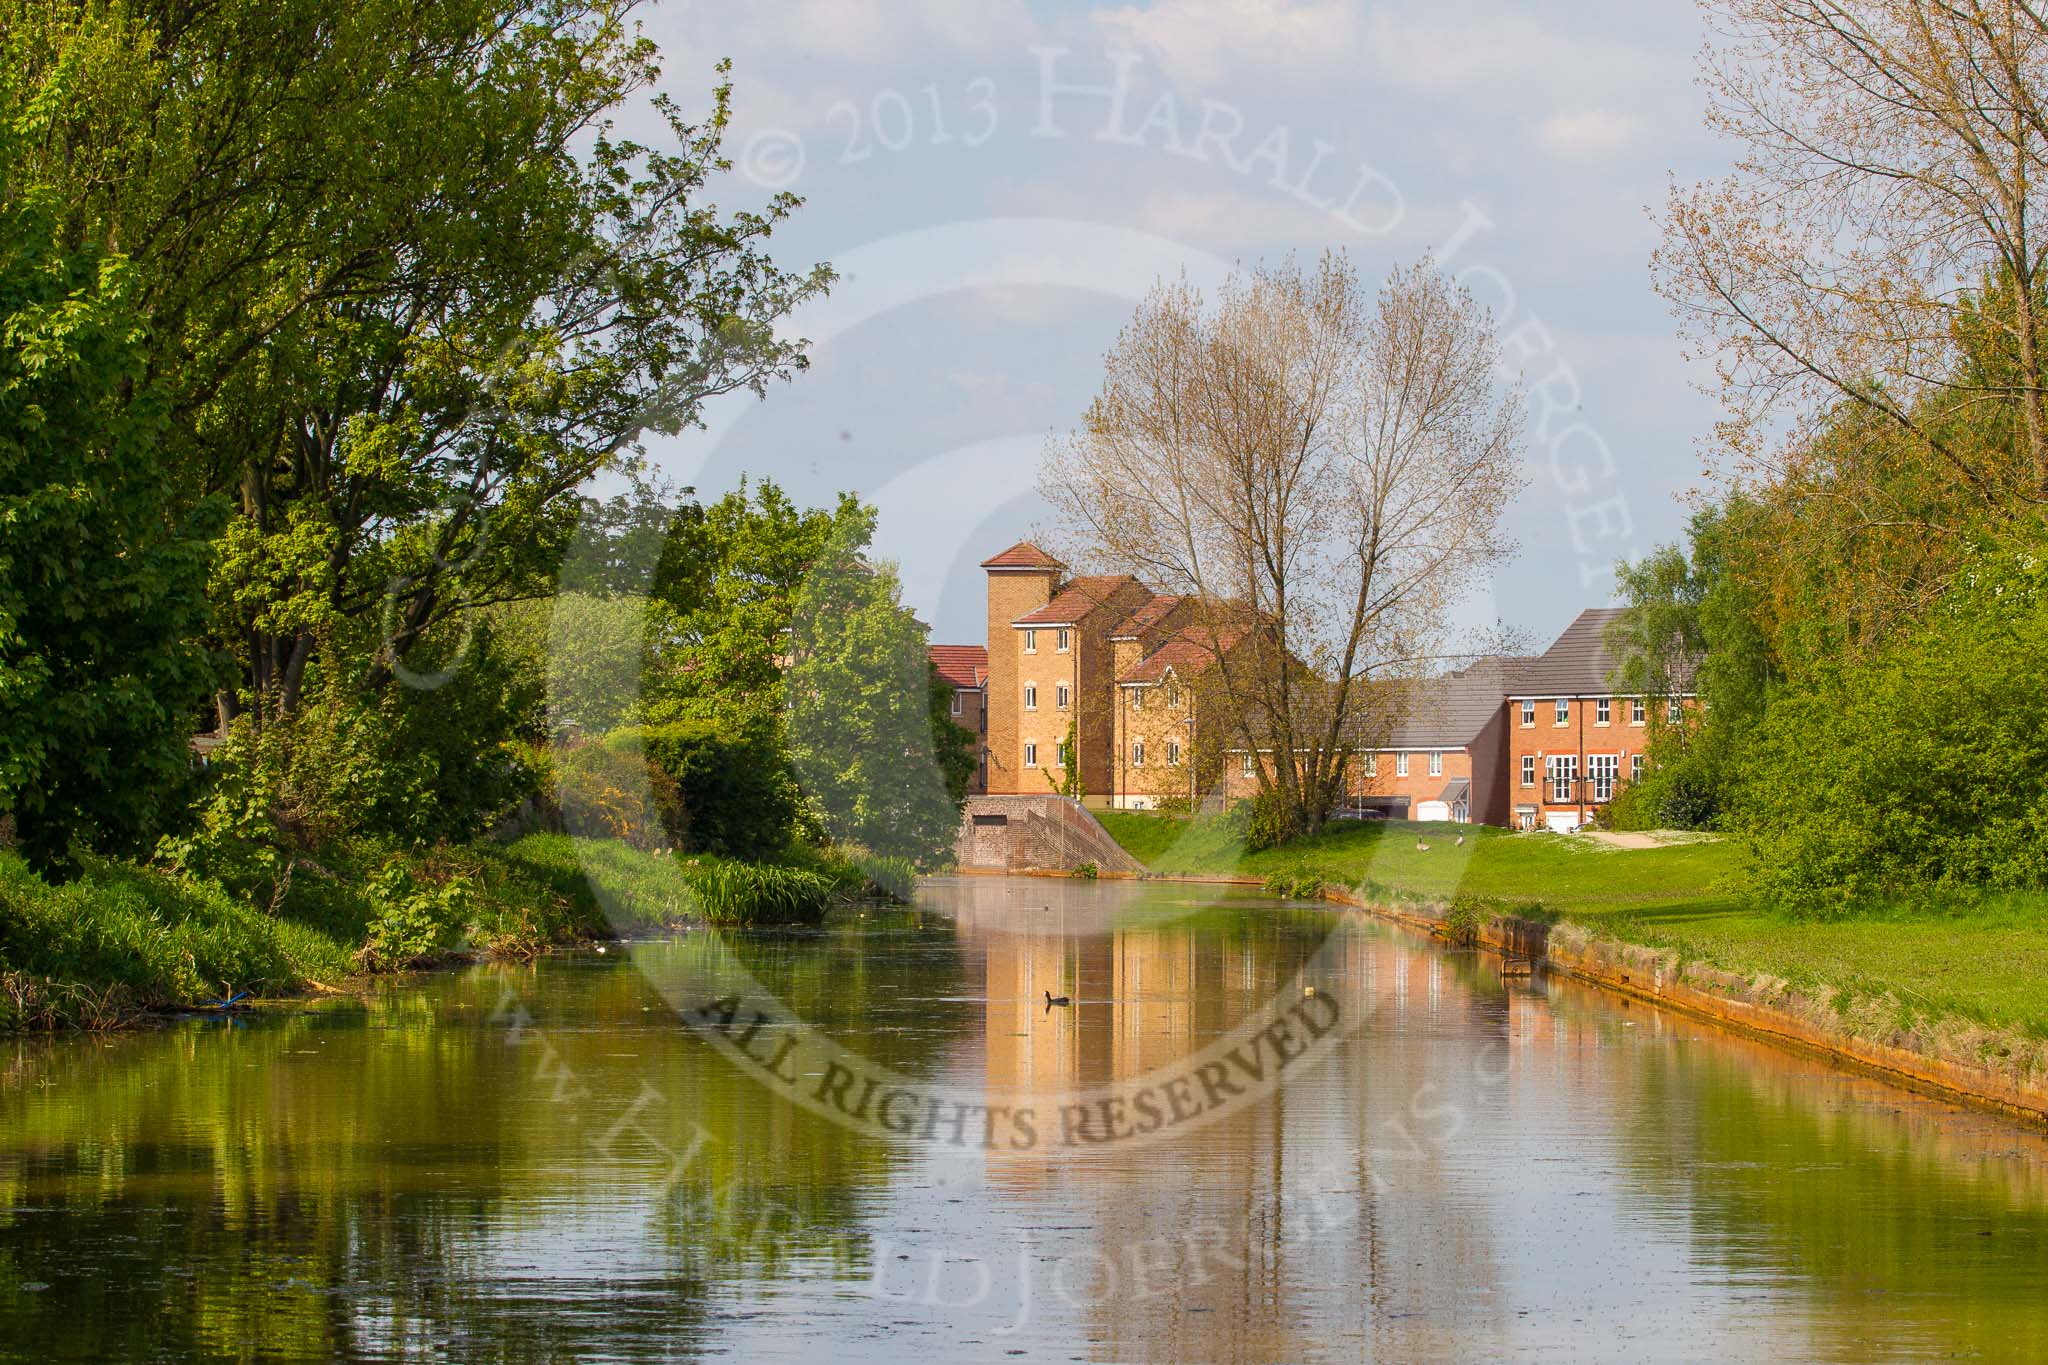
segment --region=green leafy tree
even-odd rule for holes
[[[791,756],[803,792],[830,838],[927,864],[941,859],[952,841],[960,807],[948,789],[948,773],[935,751],[926,630],[902,603],[894,566],[869,564],[862,556],[868,536],[862,531],[836,537],[805,580],[797,605],[791,661],[785,678]]]
[[[133,305],[134,273],[124,259],[89,248],[65,249],[57,205],[11,180],[0,183],[0,809],[11,813],[23,848],[44,867],[66,862],[75,844],[103,849],[139,847],[175,813],[191,760],[186,741],[212,675],[195,637],[204,621],[205,525],[171,517],[156,461],[164,405],[143,374],[142,326]],[[17,87],[0,85],[0,166],[11,149],[5,139],[34,135],[39,106]]]
[[[797,201],[778,196],[757,212],[722,213],[707,200],[728,119],[728,87],[719,83],[698,120],[654,98],[660,147],[619,138],[610,120],[657,78],[656,52],[630,21],[631,0],[371,0],[340,7],[307,0],[234,0],[203,6],[152,0],[113,10],[12,0],[0,16],[15,70],[62,88],[19,167],[66,205],[65,231],[77,241],[119,244],[137,263],[137,306],[150,322],[146,371],[167,393],[164,479],[187,505],[223,493],[236,503],[213,571],[218,645],[236,660],[241,686],[222,703],[294,707],[317,649],[338,649],[374,660],[360,675],[373,690],[409,673],[409,651],[478,607],[543,591],[554,551],[574,525],[581,485],[629,455],[644,434],[689,426],[711,396],[762,386],[802,365],[801,343],[775,335],[774,324],[827,278],[777,269],[764,245]],[[70,80],[82,57],[105,51],[106,79]]]

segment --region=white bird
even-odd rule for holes
[[[1417,851],[1429,851],[1430,846],[1427,842],[1418,841],[1416,845]]]
[[[1456,837],[1455,844],[1457,846],[1461,846],[1465,842],[1465,838],[1462,834]]]

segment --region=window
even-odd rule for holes
[[[1535,723],[1535,713],[1536,705],[1534,699],[1526,699],[1521,702],[1521,726],[1526,727],[1533,727]]]
[[[1179,766],[1181,759],[1181,746],[1177,740],[1169,740],[1167,744],[1167,761],[1169,766]]]
[[[1570,722],[1570,700],[1565,698],[1558,698],[1555,703],[1555,726],[1567,726]]]
[[[1037,691],[1035,683],[1027,683],[1024,688],[1024,709],[1033,710],[1037,709]]]
[[[1595,720],[1597,725],[1606,725],[1610,723],[1610,712],[1611,704],[1609,699],[1601,698],[1596,701],[1596,715]]]
[[[1409,755],[1403,752],[1396,755],[1396,776],[1405,777],[1409,775]]]
[[[1253,756],[1249,751],[1241,756],[1241,775],[1248,777],[1253,775]]]
[[[1558,803],[1572,801],[1577,775],[1577,759],[1575,755],[1551,756],[1545,760],[1550,792],[1550,801]]]
[[[1524,755],[1521,760],[1521,787],[1534,787],[1536,783],[1536,758],[1532,755]]]
[[[1376,778],[1378,774],[1378,757],[1376,753],[1367,753],[1364,759],[1364,775],[1369,778]]]
[[[1145,759],[1145,743],[1141,740],[1133,743],[1131,763],[1133,767],[1143,767]]]
[[[1632,781],[1639,781],[1643,775],[1644,765],[1644,756],[1640,754],[1632,755],[1630,773]]]
[[[1641,698],[1633,698],[1630,704],[1631,708],[1630,723],[1639,726],[1645,724],[1645,701]]]
[[[1130,708],[1133,712],[1143,710],[1144,692],[1143,687],[1134,687],[1129,690]]]
[[[1056,705],[1058,709],[1068,709],[1070,700],[1070,690],[1068,684],[1062,683],[1056,686]]]
[[[1169,680],[1166,686],[1166,704],[1171,708],[1178,708],[1180,704],[1180,692],[1177,682]]]
[[[1056,632],[1056,651],[1061,652],[1068,652],[1070,648],[1070,629],[1062,628]]]
[[[1036,633],[1035,629],[1025,629],[1023,648],[1025,653],[1036,653]]]
[[[1443,754],[1439,751],[1431,751],[1429,762],[1429,775],[1433,777],[1441,776],[1443,772]]]
[[[1587,778],[1591,789],[1590,800],[1597,803],[1604,803],[1612,799],[1619,772],[1619,756],[1611,754],[1601,755],[1587,755]]]
[[[1667,702],[1667,721],[1672,724],[1680,723],[1682,713],[1681,702],[1674,697]]]
[[[1056,748],[1058,766],[1063,768],[1070,767],[1072,763],[1072,756],[1071,747],[1063,740]]]
[[[1024,767],[1034,769],[1037,765],[1037,746],[1035,742],[1027,741],[1023,745],[1024,757]]]
[[[962,694],[956,690],[952,696],[951,707],[951,714],[955,716],[962,714],[963,707]]]

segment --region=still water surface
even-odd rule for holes
[[[0,1086],[0,1354],[19,1359],[422,1358],[455,1360],[956,1359],[1164,1360],[2028,1356],[2048,1350],[2048,1143],[2042,1136],[1559,981],[1503,981],[1491,956],[1445,951],[1401,929],[1204,888],[973,879],[929,883],[915,911],[846,915],[815,936],[711,935],[415,978],[356,999],[105,1039],[13,1040]],[[681,1023],[673,1004],[722,989],[739,967],[823,1033],[916,1084],[1057,1110],[1074,1092],[1158,1074],[1314,985],[1355,1023],[1265,1089],[1155,1140],[988,1151],[883,1134],[800,1107]]]

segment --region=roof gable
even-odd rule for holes
[[[987,649],[979,645],[930,645],[927,650],[932,663],[942,677],[956,688],[976,688],[982,686],[987,676]]]
[[[1016,619],[1012,624],[1021,627],[1056,626],[1076,626],[1094,613],[1112,604],[1112,600],[1127,587],[1142,587],[1131,575],[1101,575],[1074,579],[1061,589],[1047,605]]]
[[[1020,541],[981,563],[981,567],[988,569],[1019,569],[1049,571],[1059,571],[1065,567],[1061,562],[1037,546],[1027,541]]]

